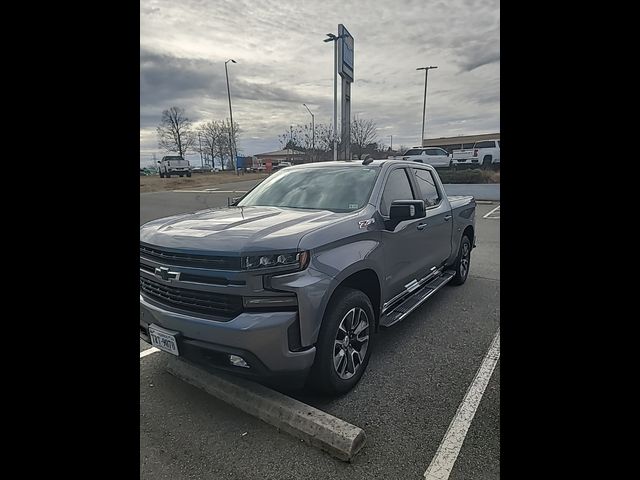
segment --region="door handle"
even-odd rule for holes
[[[449,221],[452,217],[452,215],[446,215],[444,218],[445,221]]]
[[[423,230],[423,229],[428,226],[427,225],[426,223],[421,223],[417,225],[417,229],[419,230]]]

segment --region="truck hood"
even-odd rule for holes
[[[307,210],[256,206],[254,207],[236,207],[204,211],[154,220],[143,225],[140,230],[140,241],[155,246],[206,252],[210,254],[243,254],[253,252],[258,253],[272,251],[288,251],[297,250],[301,237],[314,230],[353,217],[353,213],[335,213],[324,210]]]

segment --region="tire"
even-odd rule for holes
[[[166,172],[165,175],[166,178],[171,178],[171,174],[168,172]]]
[[[486,155],[488,156],[483,157],[482,168],[486,170],[487,169],[491,168],[492,162],[492,156],[490,155]]]
[[[310,386],[317,392],[328,395],[337,395],[346,393],[357,384],[367,367],[371,353],[373,328],[375,320],[374,313],[370,300],[362,291],[344,287],[338,287],[333,296],[323,318],[316,346],[315,360],[310,373]],[[364,320],[368,324],[357,333],[353,332],[348,338],[342,331],[357,331]],[[353,329],[354,318],[360,320]],[[353,350],[360,352],[356,358]],[[364,348],[364,359],[360,356]]]
[[[191,177],[192,175],[190,172],[186,174],[187,177]]]
[[[159,173],[160,178],[164,178],[165,176],[161,170]]]
[[[457,272],[450,282],[451,285],[460,285],[464,284],[468,276],[470,266],[471,242],[467,235],[464,235],[461,240],[459,251],[455,262],[452,267]]]

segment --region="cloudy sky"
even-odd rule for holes
[[[419,145],[425,72],[414,70],[419,66],[438,65],[438,69],[429,71],[426,137],[498,132],[500,128],[500,45],[498,0],[325,0],[321,1],[245,0],[141,0],[140,75],[140,164],[149,164],[152,154],[162,155],[155,131],[163,110],[175,105],[183,108],[194,123],[229,118],[224,63],[230,57],[239,63],[229,65],[229,71],[234,119],[242,128],[238,151],[248,155],[279,149],[278,135],[288,130],[290,125],[310,123],[310,116],[301,103],[306,103],[315,114],[316,123],[331,123],[333,112],[333,44],[322,42],[328,32],[337,33],[337,24],[343,23],[355,39],[355,81],[352,85],[352,115],[372,119],[378,124],[378,140],[388,145],[392,134],[394,147]]]

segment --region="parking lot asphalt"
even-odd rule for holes
[[[292,394],[296,398],[364,429],[368,443],[352,463],[345,463],[307,445],[175,378],[163,369],[163,352],[149,355],[140,360],[140,476],[149,479],[178,478],[281,479],[350,477],[355,478],[422,478],[445,434],[499,327],[500,313],[500,218],[485,217],[496,205],[477,205],[477,248],[473,250],[470,275],[464,286],[444,288],[401,323],[375,336],[370,364],[360,383],[345,396],[335,399],[320,398],[303,392]],[[486,388],[449,479],[499,479],[500,433],[499,406],[500,380],[499,362]],[[171,214],[226,205],[227,193],[180,193],[165,192],[140,195],[141,223]],[[221,190],[245,190],[252,186],[243,182]],[[140,340],[140,351],[148,349],[149,345]]]

